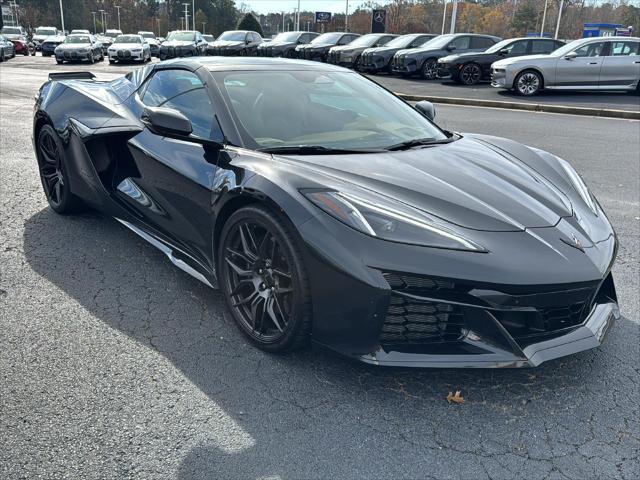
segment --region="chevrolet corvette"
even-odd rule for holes
[[[411,106],[371,80],[341,67],[298,60],[264,58],[200,57],[150,64],[112,81],[98,81],[88,72],[54,73],[38,92],[34,109],[33,140],[43,189],[51,209],[62,215],[93,208],[113,218],[165,253],[172,263],[208,286],[220,289],[235,323],[254,345],[269,352],[287,352],[314,343],[353,358],[376,365],[428,367],[525,367],[599,346],[619,314],[611,268],[617,252],[617,237],[601,206],[570,163],[550,153],[499,137],[449,132],[434,124],[435,107],[425,101]]]

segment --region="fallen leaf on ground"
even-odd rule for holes
[[[450,403],[464,404],[464,399],[461,395],[461,391],[459,390],[457,391],[456,391],[454,396],[453,392],[449,392],[449,393],[446,398],[449,404]]]

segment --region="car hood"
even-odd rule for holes
[[[443,50],[440,48],[423,48],[419,47],[421,48],[403,49],[398,51],[397,54],[400,55],[405,55],[409,56],[414,55],[418,55],[422,54],[426,52],[435,52]]]
[[[459,60],[466,61],[464,60],[469,60],[473,58],[488,58],[492,56],[498,56],[494,53],[476,52],[466,52],[464,53],[454,54],[445,56],[440,59],[443,62],[455,62]]]
[[[383,47],[375,47],[367,48],[364,53],[382,54],[389,53],[395,53],[401,50],[402,50],[402,48],[396,47],[387,47],[381,46]]]
[[[15,41],[23,38],[22,35],[18,34],[1,34],[8,40]]]
[[[245,45],[245,43],[240,41],[225,41],[221,40],[219,41],[215,41],[209,44],[212,45],[210,46],[216,47],[237,48]]]
[[[44,35],[33,35],[32,39],[35,41],[43,41],[48,38],[52,36],[50,35],[46,35],[42,34]]]
[[[44,42],[56,42],[60,43],[64,41],[66,37],[64,36],[49,36],[45,38]]]
[[[558,58],[551,56],[547,54],[540,54],[536,55],[531,55],[515,57],[511,58],[507,58],[499,60],[493,63],[494,66],[501,67],[518,63],[527,63],[543,61],[545,60],[550,61],[554,61]]]
[[[55,48],[62,50],[73,50],[87,48],[85,49],[91,48],[91,44],[89,43],[74,43],[72,44],[61,44],[57,47]]]
[[[320,49],[333,47],[336,45],[332,43],[325,43],[327,44],[321,43],[323,44],[306,44],[300,45],[296,48],[299,49]]]
[[[296,45],[296,42],[276,42],[270,41],[272,42],[265,42],[260,45],[259,44],[259,48],[274,47],[278,48],[291,46]]]
[[[551,227],[557,224],[562,217],[570,217],[573,212],[571,200],[553,183],[522,160],[483,139],[469,136],[448,144],[397,152],[388,152],[377,154],[285,157],[314,170],[318,182],[325,175],[332,178],[325,183],[328,188],[362,188],[413,206],[451,223],[465,228],[486,231],[521,231],[526,228]],[[542,162],[531,149],[520,145],[520,152],[529,163]]]
[[[115,43],[111,45],[111,48],[118,49],[135,49],[137,48],[142,49],[143,45],[139,43]]]
[[[174,47],[189,46],[194,45],[194,41],[180,41],[174,40],[176,41],[166,41],[162,43],[162,46],[169,47]]]

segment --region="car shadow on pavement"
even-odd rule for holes
[[[247,434],[250,440],[235,447],[222,438],[194,446],[184,456],[177,475],[184,479],[212,477],[221,478],[402,477],[484,476],[483,471],[499,472],[501,455],[512,455],[518,459],[537,458],[531,478],[541,478],[554,468],[555,458],[568,458],[569,468],[586,478],[593,472],[588,459],[598,455],[598,445],[616,440],[632,454],[637,428],[629,425],[636,405],[631,392],[622,397],[611,385],[634,376],[633,357],[637,358],[637,325],[625,319],[616,324],[603,348],[551,362],[537,369],[503,370],[387,369],[358,364],[315,348],[285,356],[266,354],[249,345],[226,313],[221,295],[172,266],[161,253],[111,219],[92,212],[77,216],[58,216],[47,207],[26,220],[24,228],[24,254],[30,267],[90,313],[86,320],[103,323],[166,357],[182,374],[216,404]],[[461,390],[465,404],[447,404],[446,394]],[[592,442],[592,457],[580,454],[579,446]]]

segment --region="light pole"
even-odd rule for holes
[[[545,0],[544,10],[543,11],[542,24],[540,32],[540,37],[543,37],[544,35],[544,30],[546,19],[547,10],[548,4],[548,0]]]
[[[444,0],[443,18],[442,23],[442,29],[441,34],[445,35],[444,34],[446,18],[447,4],[447,0]]]
[[[18,4],[17,6],[17,4],[15,0],[14,0],[13,5],[11,3],[9,4],[10,8],[13,7],[13,9],[15,12],[15,25],[19,25]]]
[[[158,36],[162,36],[160,34],[160,18],[158,17],[156,18],[157,24],[157,26]]]
[[[298,0],[297,5],[297,16],[296,27],[296,31],[300,31],[300,0]]]
[[[200,33],[205,34],[205,28],[206,22],[201,22],[202,26],[202,32]]]
[[[455,32],[456,20],[457,14],[458,0],[453,0],[453,5],[451,21],[450,30],[450,34],[454,34]]]
[[[192,28],[195,32],[196,29],[195,16],[195,0],[192,0]]]
[[[188,6],[189,4],[185,2],[181,3],[184,5],[184,16],[185,14],[184,20],[185,30],[187,30],[189,25],[188,16]]]
[[[348,14],[349,4],[349,0],[346,0],[345,19],[345,32],[348,32]]]
[[[98,12],[92,11],[93,20],[93,24],[94,28],[93,30],[94,36],[97,32],[96,31],[96,13]]]
[[[554,39],[557,39],[558,37],[561,19],[563,9],[564,1],[565,0],[561,0],[560,6],[559,9],[557,22]]]
[[[312,22],[308,21],[306,22],[307,24],[307,32],[311,31],[310,30],[310,23]]]
[[[122,8],[118,5],[115,6],[115,7],[117,10],[118,26],[118,30],[121,30],[120,15],[120,8]]]
[[[104,15],[105,11],[103,10],[99,10],[99,11],[101,15],[101,24],[103,28],[103,33],[105,32],[104,27]]]
[[[104,15],[103,29],[103,33],[105,33],[106,35],[107,25],[107,20],[108,12],[105,11],[103,15]]]

